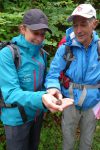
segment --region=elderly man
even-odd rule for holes
[[[47,91],[56,97],[60,98],[61,100],[61,95],[62,93],[62,97],[69,97],[74,99],[74,105],[70,106],[69,108],[64,110],[62,117],[62,121],[63,143],[63,150],[74,150],[74,145],[75,135],[76,129],[79,123],[80,129],[80,141],[79,150],[90,150],[91,148],[93,136],[95,130],[96,124],[96,119],[93,110],[94,107],[99,103],[100,99],[100,64],[99,59],[98,61],[99,55],[98,48],[99,38],[97,34],[94,30],[99,22],[96,19],[96,10],[89,4],[81,4],[76,8],[68,19],[69,22],[72,21],[72,27],[66,30],[66,44],[59,47],[51,64],[50,69],[50,70],[47,76],[45,85],[47,89]],[[70,60],[65,61],[64,57],[67,52],[66,56],[68,57],[68,46],[71,52],[72,52],[73,56]],[[64,77],[59,76],[64,69]],[[62,83],[58,80],[62,78],[63,78]],[[66,67],[67,62],[70,65]],[[65,84],[65,80],[66,82],[67,80],[66,85]],[[71,64],[69,62],[72,61]]]

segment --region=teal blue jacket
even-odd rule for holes
[[[14,63],[13,56],[11,50],[7,47],[3,48],[0,52],[0,87],[2,91],[3,96],[5,103],[9,104],[18,103],[24,107],[28,120],[29,121],[33,120],[36,116],[38,110],[38,112],[45,111],[45,109],[42,103],[42,95],[47,92],[43,91],[42,90],[43,80],[44,76],[45,64],[45,60],[46,58],[43,59],[43,57],[41,54],[41,45],[34,45],[25,40],[24,36],[23,35],[19,35],[19,36],[13,38],[12,41],[15,42],[19,49],[19,51],[21,59],[20,65],[17,71]],[[2,108],[1,119],[3,123],[4,124],[13,126],[23,124],[22,118],[17,107],[15,108]]]

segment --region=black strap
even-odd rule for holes
[[[3,108],[14,108],[18,107],[18,109],[22,118],[22,119],[24,123],[27,122],[27,116],[23,106],[22,106],[18,103],[9,104],[5,103],[3,99],[1,89],[0,91],[0,107]]]
[[[17,103],[11,104],[7,104],[2,101],[4,99],[1,99],[0,102],[0,107],[5,108],[14,108],[18,107],[18,109],[22,118],[22,119],[24,123],[27,122],[27,117],[26,113],[24,109],[24,107]]]
[[[14,63],[16,67],[17,70],[20,65],[20,58],[19,49],[17,45],[16,47],[16,43],[11,43],[8,45],[10,45],[13,51],[14,57]]]
[[[11,42],[11,41],[3,41],[3,42],[0,42],[0,51],[3,48],[7,46],[10,48],[12,52],[13,51],[13,54],[14,54],[14,64],[15,64],[17,70],[20,64],[20,54],[19,54],[19,49],[18,49],[18,46],[16,46],[16,42]],[[12,48],[12,49],[11,49]]]
[[[0,50],[6,46],[11,44],[11,42],[5,41],[1,42],[0,40]]]
[[[19,104],[17,104],[17,106],[21,115],[23,122],[26,123],[27,121],[27,117],[24,107]]]
[[[74,58],[73,54],[71,50],[70,46],[66,46],[65,44],[65,51],[64,58],[67,62],[65,69],[63,70],[64,74],[69,67],[71,63]],[[98,43],[97,49],[98,55],[98,61],[100,61],[100,40],[99,38]]]
[[[16,45],[13,44],[11,45],[14,50],[14,55],[15,59],[14,57],[14,63],[17,69],[18,69],[20,62],[19,63],[20,59],[19,61],[20,57],[18,51],[18,49]]]
[[[64,74],[69,67],[71,63],[74,58],[73,59],[73,54],[70,47],[65,45],[65,53],[63,57],[64,57],[64,58],[67,62],[65,69],[63,70]]]

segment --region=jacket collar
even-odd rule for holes
[[[43,43],[39,45],[36,45],[32,43],[28,42],[22,34],[21,34],[18,36],[13,38],[12,41],[13,42],[17,43],[15,44],[21,47],[23,50],[24,48],[24,52],[25,51],[31,55],[33,56],[34,54],[34,56],[38,54],[40,50],[43,45]]]

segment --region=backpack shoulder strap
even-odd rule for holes
[[[11,43],[8,41],[0,41],[0,50],[4,48],[5,47]]]
[[[18,46],[15,45],[15,43],[11,43],[6,46],[9,47],[12,53],[14,61],[14,63],[16,67],[16,69],[18,69],[20,65],[21,61],[21,59]]]
[[[64,58],[67,62],[65,69],[63,70],[64,72],[64,74],[69,67],[74,58],[74,56],[70,47],[71,46],[66,46],[65,44],[65,53],[63,57],[64,57]]]
[[[17,44],[10,41],[0,41],[0,50],[1,50],[5,47],[7,46],[7,48],[8,46],[11,51],[13,56],[15,67],[16,65],[16,68],[17,70],[20,65],[21,60],[20,57],[19,49],[17,45],[15,45]]]
[[[98,41],[97,53],[98,51],[98,61],[100,61],[100,38]]]

